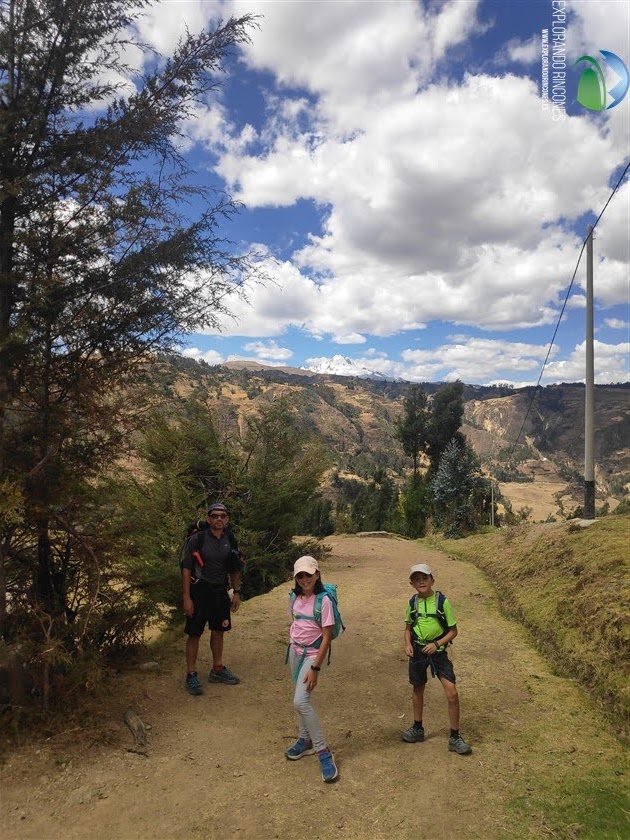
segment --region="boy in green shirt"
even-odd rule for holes
[[[406,653],[409,658],[409,680],[413,687],[413,701],[414,723],[401,734],[401,740],[411,743],[424,741],[424,730],[422,721],[424,692],[427,681],[427,668],[431,669],[432,676],[438,676],[446,695],[451,726],[448,749],[461,755],[472,754],[472,748],[464,741],[459,731],[460,706],[454,671],[446,651],[446,645],[456,637],[458,632],[451,605],[447,598],[439,599],[432,589],[434,580],[431,568],[425,564],[418,564],[411,567],[410,582],[418,594],[407,603],[404,639]]]

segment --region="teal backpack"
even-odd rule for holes
[[[296,598],[295,590],[291,590],[290,597],[290,601],[292,609],[292,616],[294,620],[298,618],[317,622],[321,627],[321,622],[322,602],[325,595],[329,597],[333,608],[334,624],[332,627],[332,640],[338,638],[346,629],[341,616],[338,603],[337,588],[336,584],[328,583],[323,583],[323,591],[319,592],[316,596],[313,616],[308,616],[294,612],[293,608]],[[321,645],[323,634],[310,647],[319,648]],[[290,644],[288,645],[285,660],[285,665],[288,661]],[[332,645],[329,649],[327,663],[330,664]],[[302,662],[307,652],[305,647],[302,657]],[[300,671],[301,661],[299,666],[296,673]]]

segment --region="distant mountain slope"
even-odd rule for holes
[[[394,424],[411,383],[314,373],[294,368],[265,366],[252,362],[231,362],[217,368],[179,357],[161,361],[158,366],[162,392],[181,397],[194,393],[205,402],[222,429],[243,430],[243,419],[262,404],[285,397],[294,407],[303,433],[315,436],[329,452],[336,469],[368,478],[378,468],[385,468],[393,479],[401,482],[411,466],[393,435]],[[502,475],[502,491],[512,484],[517,495],[525,490],[524,483],[539,485],[546,502],[538,507],[542,518],[551,513],[566,513],[581,503],[580,492],[584,453],[584,387],[576,383],[538,389],[524,388],[466,386],[463,431],[491,474]],[[596,386],[595,445],[599,505],[610,492],[619,496],[630,477],[630,386]],[[440,383],[422,383],[428,394],[435,393]],[[512,475],[504,475],[508,466]]]

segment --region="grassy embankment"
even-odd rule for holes
[[[554,669],[561,675],[577,679],[608,718],[617,737],[627,746],[630,717],[629,643],[630,561],[630,516],[611,516],[583,528],[576,523],[542,526],[523,525],[496,533],[479,535],[460,540],[431,540],[437,547],[482,569],[496,586],[504,612],[527,628]],[[514,806],[517,812],[525,813],[535,805],[546,818],[546,832],[554,837],[604,840],[628,837],[628,766],[625,758],[611,763],[593,754],[589,771],[559,766],[557,774],[546,778],[541,791],[533,781],[528,793],[515,792]]]

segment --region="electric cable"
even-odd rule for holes
[[[515,448],[518,444],[526,422],[528,418],[539,389],[541,380],[552,350],[568,300],[572,287],[574,283],[584,250],[588,241],[589,235],[592,237],[598,224],[610,202],[624,179],[630,168],[630,163],[628,163],[612,191],[600,213],[592,226],[591,232],[584,238],[574,271],[554,330],[545,359],[519,431],[508,455],[508,459],[511,458]]]

